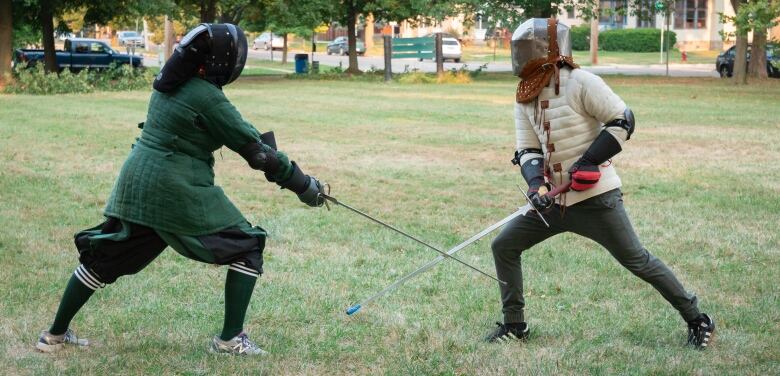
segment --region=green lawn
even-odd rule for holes
[[[218,182],[250,220],[271,233],[265,253],[265,274],[257,284],[245,328],[271,355],[260,360],[209,355],[206,344],[222,327],[224,269],[196,263],[168,250],[137,276],[124,277],[96,294],[74,321],[73,329],[96,343],[89,350],[46,355],[32,351],[39,331],[49,326],[66,282],[78,263],[71,234],[98,223],[111,186],[145,116],[149,91],[55,96],[0,95],[0,286],[0,374],[390,374],[703,374],[780,374],[780,245],[777,240],[780,185],[780,81],[735,88],[718,79],[607,78],[636,114],[638,129],[615,162],[624,182],[625,201],[636,228],[648,249],[666,262],[718,322],[715,345],[705,353],[685,348],[685,324],[656,291],[624,270],[597,244],[571,234],[556,237],[524,253],[530,342],[495,346],[481,341],[501,316],[496,283],[448,261],[349,318],[343,310],[437,255],[339,208],[311,210],[252,170],[237,155],[226,149],[216,153]],[[275,130],[278,143],[306,171],[333,185],[332,195],[447,249],[521,206],[519,171],[509,163],[514,145],[512,106],[516,82],[504,75],[466,85],[413,85],[251,78],[229,86],[225,92],[245,117],[263,131]],[[489,247],[491,237],[459,253],[464,260],[491,271],[494,265]]]

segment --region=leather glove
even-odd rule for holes
[[[575,191],[584,191],[591,188],[597,184],[601,176],[601,173],[598,166],[581,159],[572,165],[572,166],[569,170],[570,178],[572,182],[571,189]]]
[[[540,193],[538,187],[530,188],[527,195],[532,203],[536,209],[543,212],[547,210],[552,207],[554,203],[554,199]],[[549,186],[546,184],[543,185],[548,188],[544,193],[549,190]]]
[[[321,207],[324,203],[324,199],[319,195],[322,191],[322,184],[314,177],[308,175],[309,181],[305,189],[302,193],[296,194],[300,201],[311,207]]]

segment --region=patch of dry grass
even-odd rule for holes
[[[101,209],[144,116],[148,92],[72,95],[52,97],[0,96],[0,289],[6,294],[0,302],[0,373],[9,374],[379,374],[775,374],[780,372],[779,247],[777,236],[780,141],[779,82],[737,88],[719,80],[616,77],[606,79],[637,114],[637,131],[615,162],[623,180],[626,205],[644,245],[673,268],[687,288],[698,294],[702,307],[716,317],[719,327],[715,347],[704,353],[683,348],[685,328],[675,311],[651,288],[625,271],[596,243],[568,234],[551,239],[523,255],[531,342],[501,347],[480,342],[501,314],[497,286],[478,274],[445,262],[350,318],[342,310],[437,255],[336,207],[331,211],[304,208],[290,192],[277,190],[227,148],[216,154],[218,182],[249,219],[271,233],[265,253],[266,273],[257,285],[245,329],[272,354],[264,359],[219,357],[206,353],[207,340],[221,328],[224,269],[198,264],[167,251],[138,276],[126,277],[96,294],[74,321],[74,329],[97,343],[92,349],[49,356],[31,351],[38,332],[49,324],[67,279],[77,264],[71,234],[101,221]],[[263,131],[275,130],[279,145],[308,172],[333,185],[335,196],[446,249],[508,214],[519,204],[520,173],[508,161],[515,143],[511,107],[516,81],[494,78],[465,85],[389,85],[373,83],[243,79],[225,90],[245,117]],[[494,267],[488,239],[458,254],[465,260],[489,271]]]

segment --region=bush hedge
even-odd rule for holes
[[[590,25],[573,26],[570,30],[572,45],[573,50],[580,51],[588,51],[590,48],[590,44],[589,40],[590,34]]]
[[[87,93],[97,91],[116,91],[148,89],[154,78],[154,72],[147,69],[134,69],[126,65],[116,66],[112,65],[108,69],[100,70],[85,70],[75,73],[65,70],[59,73],[46,73],[42,64],[37,64],[33,67],[17,66],[14,72],[14,79],[4,90],[9,93],[43,95],[70,93]]]
[[[658,52],[660,49],[660,42],[661,30],[653,28],[640,28],[636,29],[617,29],[602,31],[599,34],[599,50],[610,51],[641,52]],[[590,32],[590,25],[583,25],[571,28],[572,46],[573,50],[584,51],[589,50],[590,44],[589,40]],[[664,36],[670,38],[668,46],[673,47],[676,42],[676,33],[671,31]]]

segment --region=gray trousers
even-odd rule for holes
[[[551,226],[547,228],[535,212],[531,212],[508,223],[492,243],[492,247],[498,278],[508,283],[500,286],[504,319],[504,323],[516,323],[524,321],[523,280],[521,266],[521,255],[523,251],[552,236],[568,231],[584,236],[595,241],[607,249],[620,264],[637,276],[650,284],[680,313],[684,320],[689,321],[698,317],[697,298],[686,291],[670,269],[660,260],[648,252],[641,244],[628,218],[623,206],[622,194],[618,188],[567,207],[563,215],[557,205],[543,215]]]

